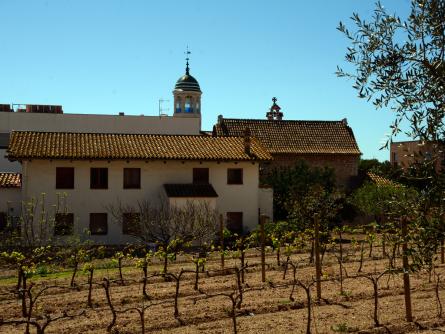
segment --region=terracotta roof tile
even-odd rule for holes
[[[164,184],[164,188],[168,197],[219,197],[211,184]]]
[[[385,185],[401,186],[399,184],[381,176],[373,173],[371,172],[367,172],[367,175],[370,180],[378,186]]]
[[[217,137],[182,135],[161,135],[127,134],[81,133],[49,132],[40,132],[12,131],[7,155],[10,160],[33,159],[55,159],[92,160],[96,159],[113,160],[139,159],[144,160],[156,159],[161,160],[218,160],[241,161],[270,160],[272,157],[256,138],[251,138],[251,155],[246,154],[244,148],[244,138],[238,137]]]
[[[20,173],[0,172],[0,188],[21,188],[21,175]]]
[[[261,141],[266,148],[270,153],[299,154],[361,154],[351,128],[343,121],[324,121],[274,120],[244,119],[229,119],[223,118],[219,123],[214,126],[214,135],[219,136],[242,136],[247,126],[250,130],[252,135]]]

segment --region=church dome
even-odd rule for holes
[[[194,77],[187,73],[186,74],[179,78],[176,83],[175,88],[175,90],[190,91],[194,91],[201,92],[200,87],[198,82]]]

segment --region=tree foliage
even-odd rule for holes
[[[373,173],[393,181],[400,182],[403,172],[401,168],[393,165],[388,161],[381,162],[376,159],[360,159],[358,170],[360,176],[365,176],[369,172]]]
[[[437,141],[443,139],[445,128],[443,122],[445,110],[445,37],[445,2],[441,0],[412,0],[410,14],[404,19],[388,12],[378,1],[370,22],[363,20],[356,12],[351,17],[355,29],[349,30],[341,21],[338,28],[347,38],[350,42],[345,58],[353,67],[351,73],[338,67],[337,76],[352,78],[354,82],[353,86],[358,92],[358,96],[372,102],[376,108],[390,108],[395,114],[395,119],[391,127],[391,137],[401,132],[401,124],[404,119],[408,121],[410,130],[405,132],[411,137],[427,141]]]
[[[274,191],[274,216],[276,220],[283,220],[287,219],[289,212],[286,207],[286,203],[291,199],[296,201],[302,199],[309,191],[312,186],[316,185],[320,185],[329,192],[333,190],[335,185],[335,176],[333,170],[328,168],[312,168],[302,160],[290,167],[273,168],[265,178],[265,182],[273,187]]]

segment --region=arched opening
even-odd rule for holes
[[[189,96],[187,96],[185,100],[185,112],[188,113],[192,113],[193,111],[192,102],[192,98]]]
[[[181,113],[182,112],[181,107],[181,99],[179,96],[176,100],[175,112],[177,113]]]

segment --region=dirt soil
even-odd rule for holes
[[[426,272],[411,274],[411,286],[414,323],[407,323],[404,319],[405,313],[402,275],[384,275],[379,282],[379,319],[382,326],[374,329],[373,315],[374,305],[373,289],[371,281],[359,275],[383,272],[388,264],[388,260],[381,257],[381,250],[376,248],[372,259],[366,254],[361,274],[357,272],[360,257],[350,251],[344,262],[345,269],[342,294],[340,288],[338,260],[333,254],[326,254],[323,261],[322,300],[317,304],[315,286],[311,288],[312,317],[311,333],[344,333],[349,332],[372,333],[436,333],[445,331],[445,321],[438,317],[438,306],[435,294],[434,276],[431,283]],[[141,333],[141,323],[139,314],[134,308],[152,305],[144,313],[145,333],[175,333],[179,334],[196,333],[233,333],[233,323],[230,315],[232,302],[228,296],[207,297],[215,294],[235,292],[236,277],[230,270],[224,274],[216,271],[220,269],[219,257],[215,255],[207,262],[208,273],[200,273],[199,291],[194,291],[194,273],[186,273],[180,283],[179,292],[179,317],[175,318],[173,303],[175,292],[175,281],[166,281],[161,277],[150,277],[147,289],[151,300],[142,299],[141,270],[128,263],[124,270],[125,286],[116,281],[111,283],[111,296],[115,309],[119,312],[126,309],[133,309],[123,313],[118,313],[114,333]],[[266,283],[261,283],[261,271],[259,253],[251,251],[247,257],[248,268],[245,274],[245,290],[241,307],[237,312],[237,323],[238,333],[306,333],[307,315],[307,298],[303,287],[296,286],[292,301],[290,297],[293,279],[291,269],[283,280],[283,269],[277,265],[275,254],[269,253],[267,257]],[[44,333],[106,333],[112,318],[102,285],[104,276],[118,281],[118,269],[105,269],[95,273],[93,292],[93,309],[86,306],[88,291],[87,276],[81,273],[77,279],[79,289],[67,289],[70,278],[68,274],[60,278],[33,278],[35,294],[44,286],[52,285],[61,287],[48,289],[37,301],[34,319],[42,323],[45,315],[52,317],[59,316],[65,311],[69,314],[85,313],[70,319],[63,319],[50,323]],[[21,303],[12,292],[15,286],[12,280],[0,280],[0,315],[2,320],[21,319]],[[310,283],[315,275],[314,267],[308,262],[309,254],[293,254],[292,261],[300,263],[295,276],[304,284]],[[192,262],[184,259],[170,265],[170,272],[177,273],[182,269],[194,270]],[[0,333],[24,333],[25,325],[2,325]],[[437,263],[435,271],[445,279],[445,266]],[[235,259],[226,259],[226,269],[240,263]],[[151,273],[160,269],[160,264],[155,264],[150,268]],[[445,291],[440,285],[439,292],[441,298],[445,298]]]

